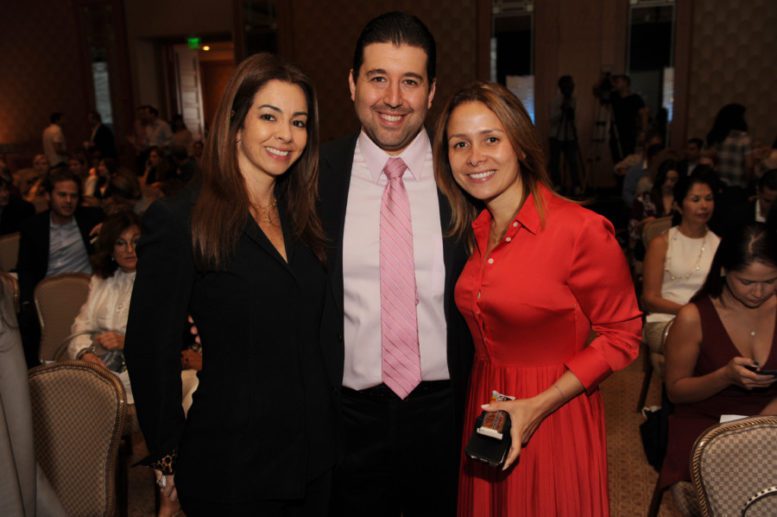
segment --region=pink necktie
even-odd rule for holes
[[[382,368],[382,381],[402,399],[406,398],[421,381],[421,375],[416,307],[417,299],[410,206],[408,197],[402,178],[407,167],[401,158],[390,158],[383,170],[389,180],[382,197],[380,228],[380,282],[381,304]]]

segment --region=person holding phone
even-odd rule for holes
[[[703,287],[679,312],[669,333],[666,344],[666,386],[668,397],[676,405],[669,419],[669,443],[661,474],[660,486],[668,487],[679,481],[690,480],[689,459],[695,439],[707,428],[719,422],[721,414],[750,416],[762,414],[777,414],[777,404],[772,403],[777,397],[777,296],[777,234],[762,223],[753,223],[735,228],[721,240]]]

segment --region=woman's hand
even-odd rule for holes
[[[731,383],[749,390],[768,387],[777,380],[777,377],[769,375],[761,375],[747,369],[745,366],[752,366],[757,368],[759,366],[752,359],[744,357],[733,357],[725,367],[725,374]]]
[[[202,370],[202,357],[201,353],[189,348],[181,352],[181,361],[183,369],[193,369],[197,371]]]
[[[506,471],[518,457],[521,451],[522,445],[526,444],[548,413],[544,409],[539,397],[520,399],[509,401],[496,401],[480,406],[486,411],[505,411],[510,415],[512,443],[502,469]]]
[[[112,331],[108,331],[96,335],[94,340],[104,348],[108,350],[124,350],[124,335],[120,333]]]
[[[159,487],[161,497],[173,501],[177,501],[177,492],[174,480],[174,475],[163,475],[160,470],[154,469],[157,486]]]
[[[104,363],[100,359],[97,355],[91,352],[87,352],[81,355],[80,360],[92,363],[100,366],[106,368]]]

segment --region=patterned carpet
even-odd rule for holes
[[[638,429],[643,417],[635,411],[639,391],[643,377],[641,357],[626,370],[616,373],[603,384],[602,389],[606,406],[608,446],[609,486],[612,517],[637,517],[646,515],[657,475],[645,460],[641,446]],[[129,516],[134,517],[154,515],[154,493],[153,476],[145,467],[130,468],[129,483]],[[675,517],[681,515],[674,507],[671,496],[667,491],[659,515],[663,517]],[[658,382],[654,378],[648,398],[647,405],[657,404],[659,397]],[[135,452],[135,460],[139,460],[145,452],[138,447]]]
[[[639,425],[643,420],[641,413],[636,413],[636,405],[643,378],[643,358],[639,358],[628,368],[611,376],[602,386],[606,410],[610,504],[612,517],[633,517],[646,516],[657,477],[657,473],[648,465],[643,452],[639,434]],[[668,491],[664,495],[659,517],[673,517],[682,515],[675,509],[671,496]],[[645,405],[657,405],[660,400],[659,382],[654,376]]]

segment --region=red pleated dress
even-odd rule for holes
[[[544,420],[522,451],[518,460],[506,473],[463,456],[459,482],[458,515],[463,516],[609,516],[605,427],[602,400],[597,385],[611,373],[630,364],[639,353],[641,318],[627,265],[610,223],[597,214],[558,197],[541,186],[544,209],[544,225],[535,206],[534,198],[529,196],[502,241],[487,257],[483,255],[487,247],[491,217],[485,209],[473,224],[476,246],[458,281],[455,293],[456,303],[466,319],[473,337],[476,349],[465,416],[464,445],[469,438],[481,405],[489,401],[492,390],[525,399],[548,389],[566,370],[571,370],[587,389]],[[588,344],[591,329],[597,334]]]

